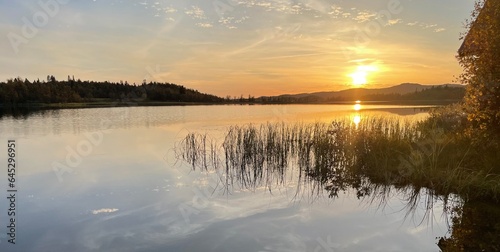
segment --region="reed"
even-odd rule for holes
[[[477,146],[465,135],[457,134],[460,126],[452,127],[450,121],[463,120],[449,115],[440,118],[438,113],[421,122],[403,121],[397,118],[368,117],[357,125],[347,119],[337,120],[331,123],[269,123],[258,125],[233,126],[229,128],[222,143],[216,143],[206,134],[190,133],[183,139],[181,146],[182,159],[189,163],[193,169],[215,169],[224,172],[227,185],[233,185],[235,181],[247,188],[285,184],[292,177],[286,175],[295,170],[299,172],[293,182],[301,185],[307,183],[318,192],[325,189],[331,197],[336,197],[340,191],[354,189],[359,197],[364,197],[378,190],[385,190],[389,187],[403,189],[410,188],[418,193],[423,187],[438,195],[457,194],[465,198],[500,199],[500,175],[498,165],[498,149],[491,149],[490,145]]]

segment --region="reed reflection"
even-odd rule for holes
[[[463,166],[467,160],[461,153],[462,146],[449,140],[448,136],[441,131],[430,128],[422,128],[422,124],[379,118],[364,118],[362,123],[352,123],[355,117],[351,120],[335,121],[329,124],[323,123],[308,124],[294,123],[270,123],[257,126],[253,125],[235,126],[229,128],[221,145],[205,134],[190,133],[181,143],[177,151],[178,157],[189,163],[193,169],[214,170],[220,174],[227,192],[231,191],[235,184],[251,189],[266,187],[271,191],[276,185],[297,185],[296,197],[301,199],[303,195],[320,196],[325,194],[330,198],[337,198],[341,192],[354,192],[359,199],[367,199],[382,206],[393,196],[403,197],[407,204],[407,215],[412,215],[418,207],[423,206],[428,212],[424,218],[430,218],[435,201],[443,202],[444,212],[456,217],[451,223],[456,227],[449,238],[442,237],[439,246],[446,251],[457,251],[444,248],[455,248],[453,244],[466,241],[464,237],[456,234],[460,232],[462,220],[468,217],[460,213],[472,200],[488,194],[484,191],[472,191],[466,186],[453,188],[448,185],[457,182],[456,177],[464,175],[471,179],[473,175],[460,172],[457,167]],[[499,228],[490,228],[481,232],[500,239]]]

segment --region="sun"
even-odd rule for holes
[[[352,85],[356,86],[360,86],[364,85],[368,83],[368,77],[369,73],[374,72],[375,72],[379,69],[375,66],[371,65],[359,65],[361,66],[357,66],[356,70],[352,73],[348,75],[348,76],[352,78]]]
[[[358,86],[365,85],[367,82],[367,72],[361,71],[357,71],[353,73],[352,73],[349,75],[352,79],[352,84],[356,86]]]

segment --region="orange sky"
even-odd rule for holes
[[[66,3],[54,1],[57,5],[47,9],[37,1],[1,2],[0,7],[8,13],[0,17],[0,32],[5,36],[0,42],[2,50],[0,78],[24,77],[44,79],[50,73],[63,80],[68,74],[82,79],[139,82],[143,80],[175,83],[220,96],[254,96],[337,90],[358,86],[377,88],[408,82],[427,84],[451,83],[462,72],[454,56],[460,44],[459,37],[464,30],[463,24],[473,7],[473,0],[414,1],[406,0],[389,0],[329,1],[323,0],[276,1],[254,0],[245,1],[221,0],[225,8],[215,7],[211,1],[184,0],[128,2],[112,1],[71,1]]]

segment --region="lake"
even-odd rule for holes
[[[429,210],[425,191],[412,208],[408,206],[408,195],[394,191],[380,197],[358,198],[355,192],[347,189],[331,199],[322,189],[303,187],[298,193],[293,171],[287,174],[288,183],[251,188],[236,184],[229,189],[224,184],[224,174],[214,170],[200,171],[191,169],[190,165],[178,159],[177,146],[190,131],[207,133],[219,140],[231,125],[258,124],[268,122],[326,122],[336,119],[347,118],[358,123],[368,116],[396,117],[405,120],[418,120],[427,117],[426,107],[362,105],[230,105],[216,106],[134,107],[54,110],[42,111],[23,116],[4,116],[0,119],[1,153],[7,158],[7,140],[16,140],[16,212],[15,245],[8,243],[8,181],[6,168],[0,175],[0,188],[4,189],[0,207],[0,251],[316,251],[439,251],[437,238],[447,235],[449,218],[443,211],[443,202],[435,197]]]

